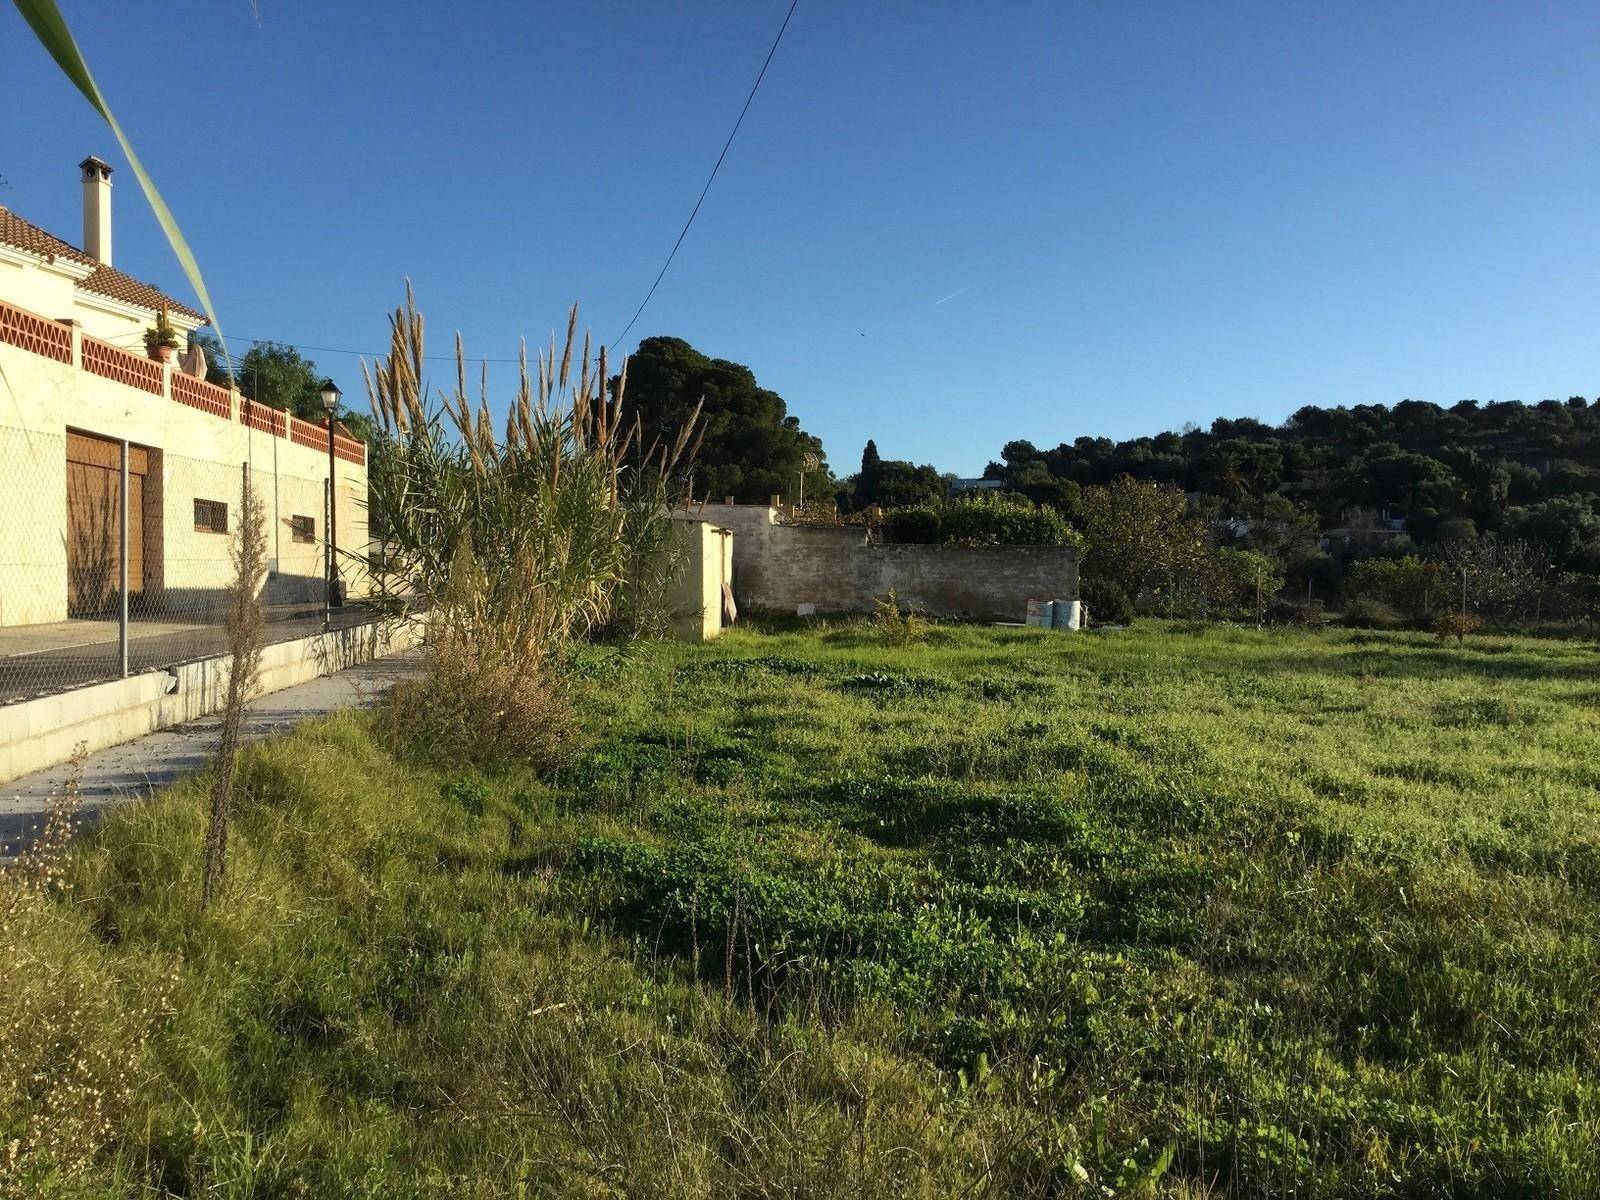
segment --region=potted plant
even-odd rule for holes
[[[164,306],[157,314],[156,324],[145,332],[144,339],[149,357],[162,362],[170,362],[175,358],[179,342],[178,335],[170,321],[167,310]]]

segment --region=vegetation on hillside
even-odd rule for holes
[[[1014,491],[1077,518],[1087,489],[1127,477],[1189,494],[1220,540],[1264,553],[1285,570],[1290,592],[1335,601],[1383,601],[1349,573],[1353,564],[1374,558],[1435,562],[1458,581],[1466,568],[1469,606],[1491,621],[1535,624],[1558,612],[1567,620],[1589,617],[1600,597],[1600,407],[1575,398],[1536,404],[1463,402],[1447,409],[1418,401],[1328,409],[1305,406],[1278,427],[1245,418],[1120,442],[1086,436],[1044,451],[1025,441],[1011,441],[985,473]],[[1336,530],[1326,552],[1318,541],[1324,530]]]
[[[0,1169],[17,1195],[908,1196],[1591,1196],[1600,1192],[1600,1025],[1591,990],[1600,967],[1600,827],[1592,649],[1575,643],[1482,637],[1460,649],[1424,635],[1141,628],[1099,638],[935,625],[906,640],[866,622],[773,633],[735,632],[710,647],[579,655],[581,749],[553,773],[419,768],[365,716],[346,716],[244,752],[226,892],[197,916],[205,780],[117,812],[73,854],[66,891],[0,924],[0,1035],[30,1066],[0,1110],[0,1146],[40,1127],[104,1130],[80,1155],[45,1137]],[[55,1086],[76,1059],[84,1089]]]

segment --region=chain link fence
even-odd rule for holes
[[[365,488],[356,480],[339,481],[335,603],[330,607],[328,479],[281,471],[278,461],[282,438],[251,438],[249,462],[208,461],[85,434],[54,435],[0,424],[0,661],[0,706],[226,652],[226,618],[233,575],[231,549],[239,528],[247,479],[256,489],[266,511],[269,573],[263,596],[269,645],[372,619],[365,607],[341,602],[364,592]]]

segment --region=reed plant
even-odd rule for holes
[[[518,757],[550,751],[562,659],[572,643],[608,629],[632,635],[664,626],[665,586],[676,567],[669,523],[697,444],[698,409],[673,440],[645,441],[639,421],[624,406],[626,370],[610,380],[607,350],[578,337],[578,309],[569,311],[564,344],[530,358],[522,347],[516,390],[499,431],[490,411],[486,366],[474,398],[469,394],[466,350],[457,335],[455,387],[432,394],[424,381],[425,322],[408,285],[405,304],[391,315],[391,353],[364,374],[379,429],[369,467],[369,517],[381,550],[372,558],[380,605],[396,616],[426,611],[429,678],[397,693],[394,710],[433,751],[454,758],[496,748]]]

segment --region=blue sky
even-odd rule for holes
[[[674,265],[629,339],[664,332],[750,366],[825,443],[835,469],[852,470],[868,436],[884,453],[974,474],[1014,436],[1048,446],[1086,434],[1128,437],[1225,415],[1278,420],[1300,405],[1592,395],[1599,389],[1600,10],[1585,4],[853,3],[803,0],[729,157]],[[786,0],[686,4],[295,3],[197,0],[151,9],[109,0],[61,0],[92,66],[191,238],[231,339],[268,337],[315,346],[382,350],[386,315],[412,277],[439,353],[459,328],[474,355],[513,356],[520,333],[540,342],[576,299],[598,340],[615,340],[646,291],[698,193],[787,8]],[[0,127],[0,203],[74,241],[81,229],[75,162],[92,151],[121,166],[114,142],[6,7],[0,8],[0,69],[9,103]],[[117,266],[185,295],[181,275],[125,168],[115,194]],[[356,358],[309,350],[350,394],[361,391]]]

